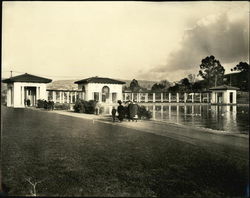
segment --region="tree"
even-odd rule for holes
[[[167,80],[161,80],[160,83],[161,84],[164,86],[164,89],[168,89],[171,85],[171,83]]]
[[[217,61],[213,55],[210,56],[205,57],[207,58],[202,59],[200,66],[199,75],[203,78],[207,85],[207,88],[219,85],[223,83],[223,78],[225,70],[223,66],[220,63],[218,59]]]
[[[196,75],[194,74],[188,74],[187,79],[188,77],[189,82],[192,83],[196,82]]]
[[[190,83],[188,78],[185,78],[181,80],[180,83],[181,83],[179,87],[180,91],[183,92],[188,92],[191,88],[191,83]]]
[[[179,84],[175,84],[175,85],[168,88],[168,91],[172,93],[174,93],[179,92],[180,86]]]
[[[153,84],[153,86],[151,88],[152,91],[168,91],[166,90],[170,87],[171,83],[170,82],[166,80],[161,80],[159,84],[157,83]]]
[[[232,71],[236,71],[245,72],[249,72],[250,71],[250,67],[248,63],[246,62],[240,62],[240,63],[235,66],[235,67],[230,70]]]
[[[238,86],[241,90],[246,91],[248,91],[250,86],[249,84],[250,68],[249,64],[246,62],[240,62],[240,63],[235,66],[235,67],[230,70],[233,71],[240,71],[239,75],[237,77],[236,83],[237,82],[236,86]],[[231,78],[231,76],[229,77]],[[229,80],[231,81],[231,79]]]
[[[152,86],[151,90],[154,91],[159,91],[164,89],[165,87],[163,84],[159,83],[160,84],[156,83]]]
[[[134,92],[135,91],[139,91],[140,89],[140,88],[139,84],[137,80],[133,79],[130,84],[130,89]]]

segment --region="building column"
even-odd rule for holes
[[[54,91],[52,91],[52,99],[55,103],[56,101],[56,92]]]
[[[176,93],[176,102],[179,103],[179,93]]]
[[[11,100],[12,94],[11,93],[11,89],[9,86],[7,89],[7,105],[8,107],[11,106]]]
[[[25,94],[24,87],[25,86],[21,86],[21,105],[25,106],[24,99],[25,99],[24,94]]]
[[[187,99],[187,93],[184,93],[184,103],[186,103]]]
[[[163,102],[163,93],[161,93],[161,102]]]
[[[59,91],[59,103],[62,103],[61,96],[61,91]]]
[[[192,95],[192,103],[194,103],[194,94],[196,93],[192,93],[191,97]]]
[[[237,102],[237,91],[233,92],[233,103],[236,104]]]
[[[209,93],[207,93],[207,103],[209,103],[210,102],[209,97]]]
[[[36,100],[40,99],[39,98],[38,94],[39,95],[38,93],[39,91],[38,92],[38,87],[36,85]],[[45,99],[48,100],[48,98]],[[46,92],[47,92],[47,91],[46,90]]]
[[[202,94],[200,92],[199,100],[200,98],[200,103],[202,103]]]
[[[99,101],[102,102],[102,92],[99,92]]]
[[[70,102],[72,105],[73,101],[73,92],[70,92]]]
[[[155,93],[153,93],[153,103],[155,103]]]
[[[141,102],[141,93],[138,93],[138,102]]]
[[[74,93],[75,97],[75,103],[77,99],[77,92]]]
[[[145,96],[145,102],[148,102],[148,93],[146,93]]]
[[[131,101],[135,100],[134,99],[134,95],[132,91],[131,96]]]
[[[65,101],[65,96],[63,91],[62,93],[62,103],[66,102]]]
[[[169,93],[169,102],[171,102],[171,93]]]

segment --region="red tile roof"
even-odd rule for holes
[[[96,77],[91,77],[86,79],[85,79],[74,82],[74,83],[78,84],[93,83],[97,83],[112,84],[125,84],[125,82],[113,79],[108,78]]]
[[[20,75],[12,77],[11,77],[7,79],[2,80],[3,83],[21,82],[26,82],[41,83],[49,83],[53,80],[45,78],[33,75],[26,73],[21,75]]]

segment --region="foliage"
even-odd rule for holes
[[[81,113],[94,114],[95,112],[96,107],[97,103],[98,102],[93,100],[87,101],[80,99],[78,99],[75,104],[74,107],[73,106],[75,112]]]
[[[202,59],[200,66],[199,74],[198,75],[202,77],[205,81],[207,85],[207,88],[209,88],[213,86],[217,86],[223,83],[223,78],[225,70],[223,66],[220,63],[218,59],[217,61],[213,55],[210,56],[205,57],[207,58]]]
[[[196,82],[192,84],[192,92],[199,92],[203,90],[206,86],[206,82],[203,80],[199,81],[196,81]]]
[[[196,75],[194,74],[188,74],[187,79],[188,77],[189,82],[192,83],[196,82]]]
[[[37,108],[43,108],[49,110],[53,110],[54,108],[54,102],[52,101],[48,101],[39,99],[38,101],[37,99]]]
[[[70,104],[64,103],[55,103],[54,108],[58,110],[69,110],[70,108]]]
[[[160,84],[156,83],[152,86],[151,90],[154,91],[160,91],[166,88],[165,87],[163,84],[159,83]]]
[[[138,81],[135,79],[133,79],[130,84],[130,87],[129,88],[134,92],[135,91],[139,91],[141,87],[139,85]]]
[[[168,88],[168,91],[172,93],[175,93],[179,91],[180,86],[177,82],[175,85]]]
[[[148,119],[152,118],[152,112],[148,110],[147,110],[145,106],[139,106],[138,113],[139,120],[140,119]]]
[[[243,91],[249,91],[250,87],[249,82],[250,71],[250,67],[248,63],[246,62],[240,62],[240,63],[235,66],[235,67],[230,70],[233,71],[240,71],[238,75],[236,77],[235,84],[234,84],[235,86],[240,88]],[[232,79],[227,79],[227,82],[231,84]],[[231,76],[228,77],[231,78]]]
[[[240,62],[240,63],[235,66],[235,67],[230,70],[232,71],[236,71],[245,72],[249,72],[250,71],[250,67],[248,63],[246,62]]]
[[[185,78],[180,81],[181,83],[181,85],[179,87],[179,91],[182,92],[189,92],[191,88],[191,83],[190,83],[188,78]]]
[[[170,82],[166,80],[162,80],[162,81],[159,82],[161,83],[157,83],[153,84],[152,88],[151,86],[151,91],[166,91],[171,85],[171,83]]]
[[[37,99],[37,108],[44,108],[44,100],[39,99],[38,101]]]
[[[151,111],[146,109],[146,107],[142,105],[143,106],[137,105],[139,106],[138,111],[138,118],[141,119],[148,119],[148,120],[152,118],[152,113]],[[129,117],[128,114],[128,107],[126,106],[124,107],[125,117],[129,118],[127,117]]]

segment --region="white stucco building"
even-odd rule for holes
[[[219,86],[211,88],[209,89],[212,91],[211,94],[211,104],[236,104],[237,102],[237,90],[239,90],[239,88],[226,85],[221,85],[223,86]]]
[[[94,100],[98,101],[102,103],[117,103],[118,100],[122,100],[122,85],[126,83],[118,80],[108,78],[96,77],[92,77],[90,78],[89,78],[77,81],[74,83],[78,84],[78,89],[83,91],[82,92],[82,96],[81,98],[85,100]]]
[[[3,83],[7,83],[7,106],[10,107],[18,107],[16,108],[22,107],[20,108],[25,107],[25,101],[29,100],[30,102],[30,106],[36,106],[37,101],[38,99],[42,99],[47,100],[47,97],[46,84],[52,81],[53,80],[41,77],[40,77],[25,73],[25,74],[9,78],[2,81]]]

